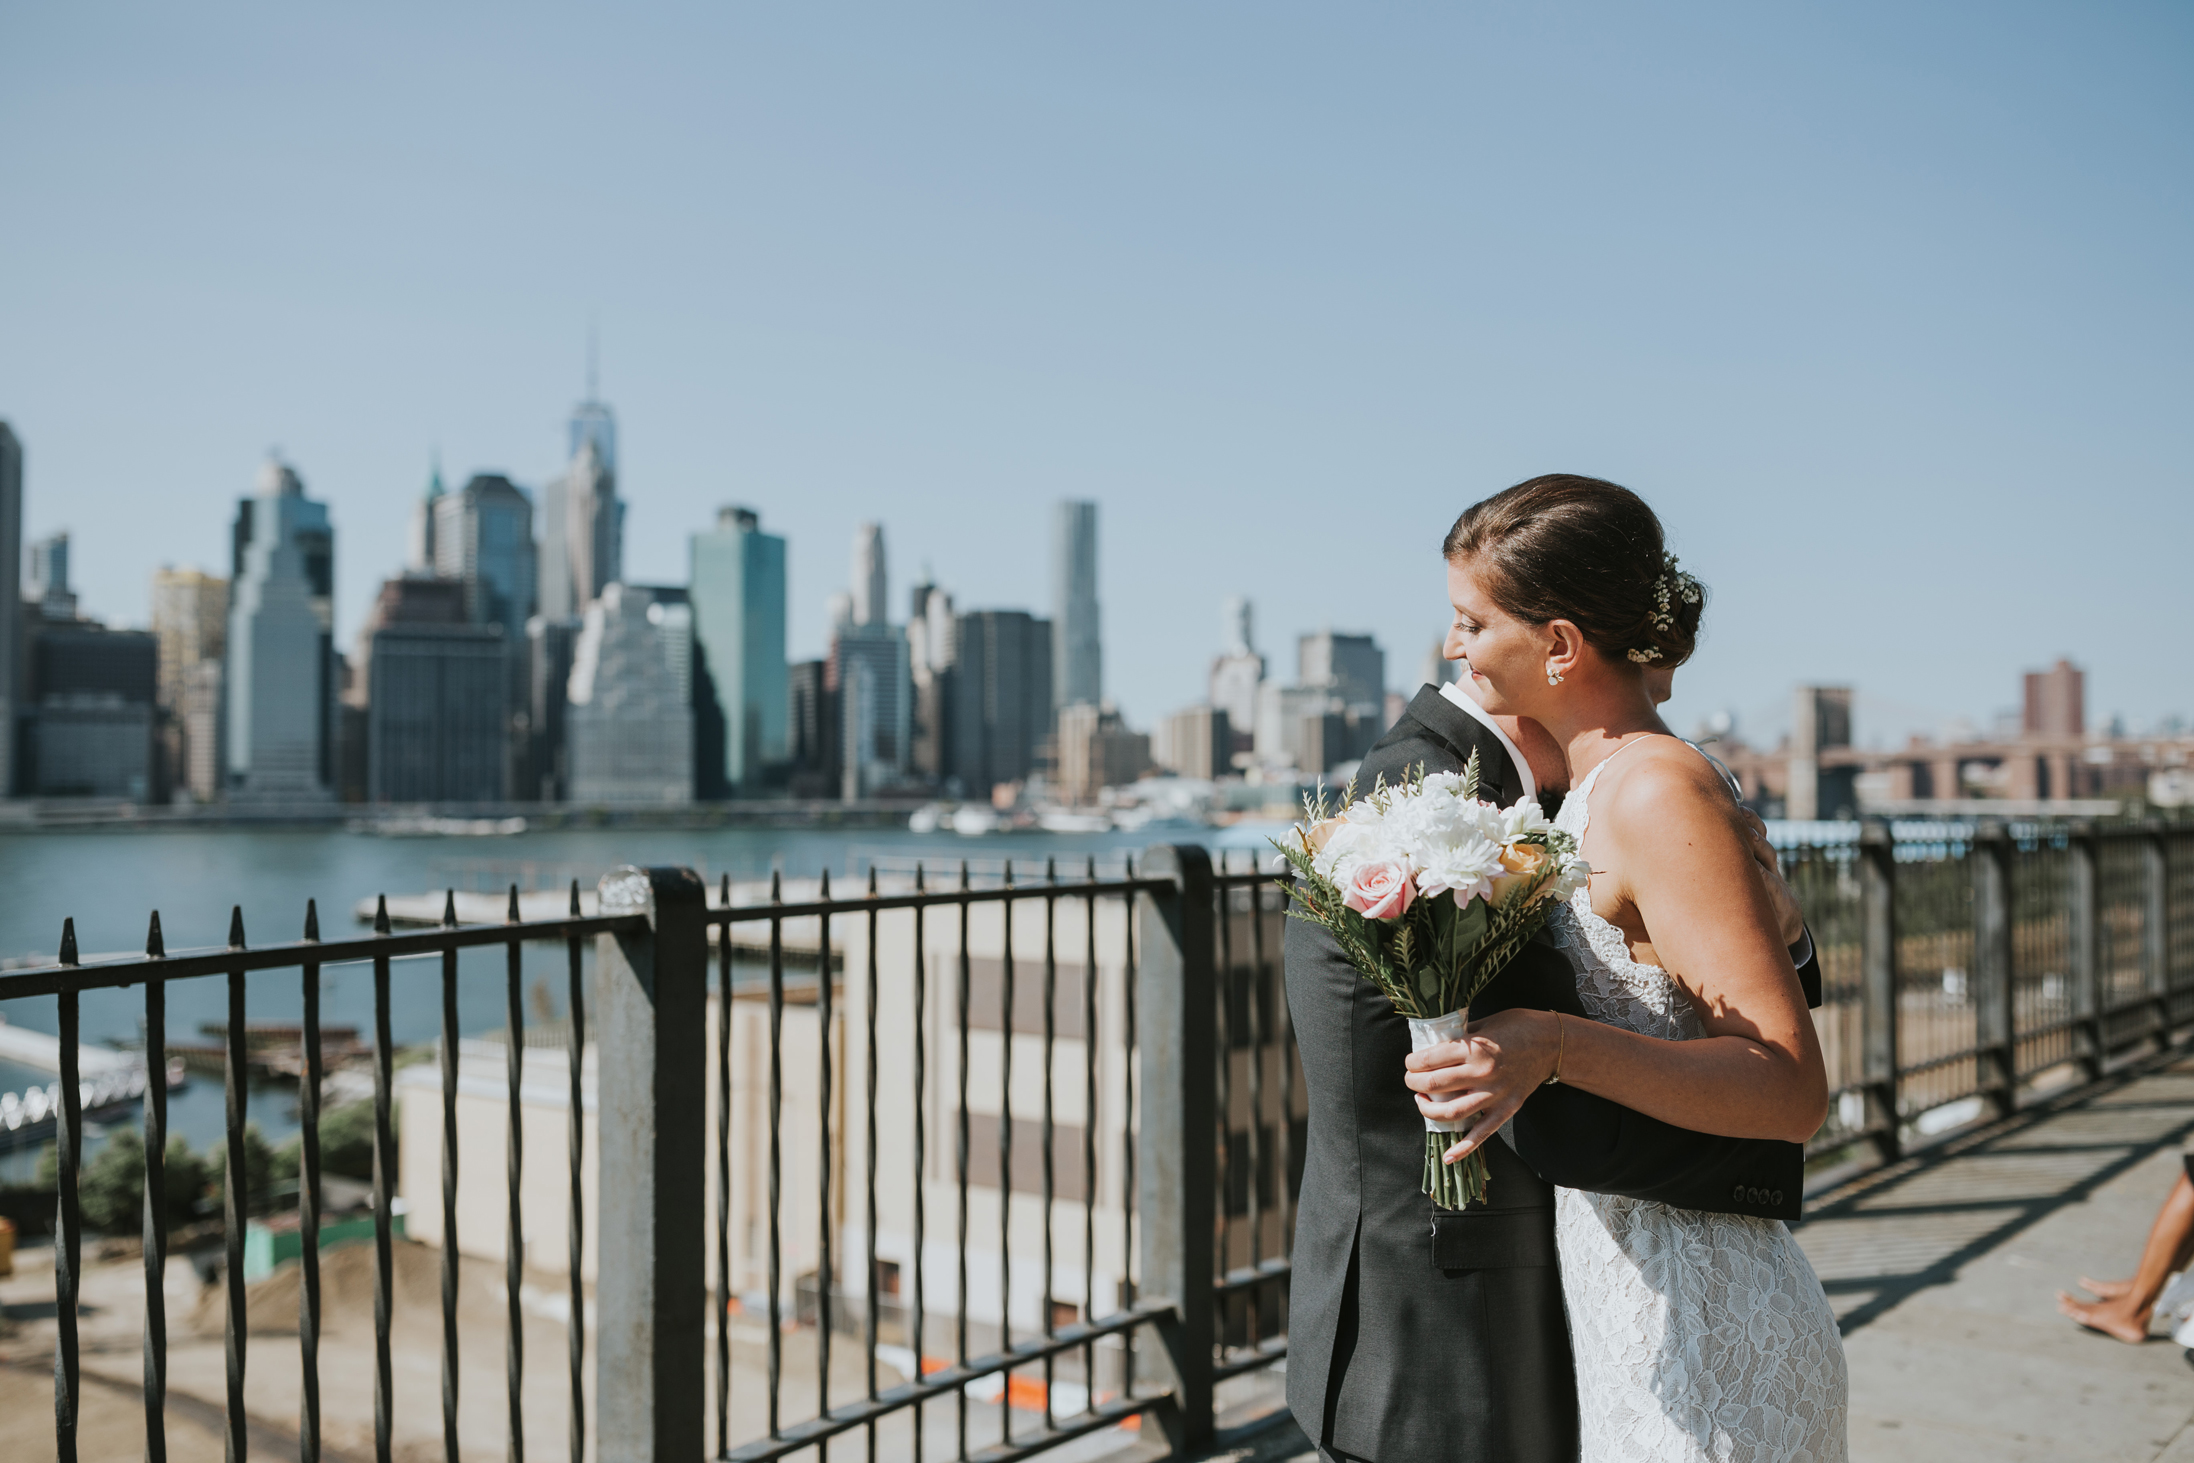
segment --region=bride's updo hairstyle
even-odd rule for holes
[[[1610,658],[1651,666],[1680,666],[1694,651],[1706,593],[1666,552],[1663,531],[1656,515],[1638,495],[1612,482],[1576,475],[1554,474],[1534,478],[1478,502],[1463,512],[1445,538],[1443,553],[1448,561],[1471,560],[1487,591],[1506,612],[1532,625],[1563,619],[1576,623],[1588,642]]]

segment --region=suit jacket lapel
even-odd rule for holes
[[[1429,739],[1446,748],[1454,757],[1459,770],[1473,750],[1479,754],[1481,797],[1507,806],[1520,794],[1521,780],[1501,742],[1482,724],[1446,699],[1436,687],[1424,685],[1405,711],[1406,718],[1416,723]]]

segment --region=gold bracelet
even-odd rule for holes
[[[1558,1042],[1556,1062],[1549,1076],[1543,1085],[1559,1085],[1561,1067],[1566,1048],[1566,1027],[1562,1021],[1561,1012],[1552,1012],[1557,1022]]]

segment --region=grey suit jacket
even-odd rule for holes
[[[1575,1383],[1554,1248],[1552,1181],[1571,1187],[1650,1198],[1684,1207],[1795,1218],[1803,1184],[1800,1145],[1708,1137],[1658,1122],[1572,1087],[1547,1087],[1527,1102],[1510,1129],[1515,1143],[1485,1146],[1492,1181],[1486,1201],[1458,1214],[1438,1210],[1420,1190],[1424,1125],[1401,1078],[1409,1043],[1403,1018],[1351,968],[1322,928],[1294,920],[1285,939],[1285,982],[1306,1085],[1308,1123],[1290,1291],[1288,1399],[1305,1433],[1333,1453],[1380,1463],[1563,1463],[1577,1454]],[[1521,793],[1516,774],[1494,734],[1426,687],[1361,766],[1361,785],[1415,768],[1456,771],[1477,750],[1483,795],[1507,804]],[[1474,1013],[1524,1005],[1584,1015],[1568,961],[1545,940],[1530,946],[1473,1004]]]

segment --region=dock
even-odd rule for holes
[[[0,1017],[0,1060],[56,1076],[61,1073],[61,1043],[56,1035],[12,1024]],[[77,1053],[79,1075],[87,1081],[139,1066],[139,1059],[126,1052],[80,1044]]]

